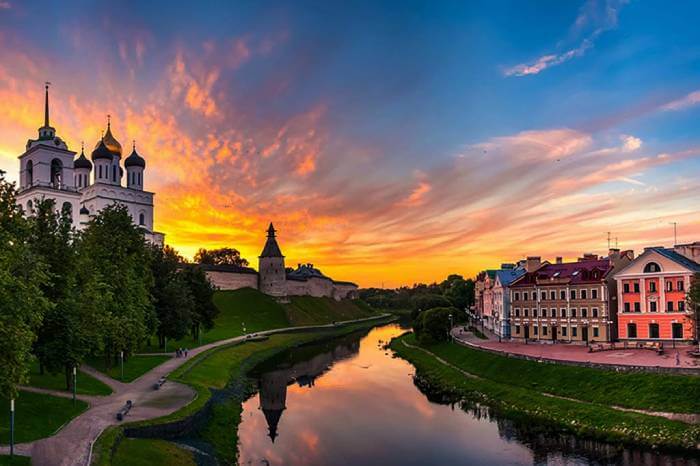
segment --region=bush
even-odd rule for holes
[[[450,318],[452,315],[453,323],[458,311],[453,307],[437,307],[420,313],[414,321],[413,327],[417,337],[422,342],[436,342],[449,340]]]

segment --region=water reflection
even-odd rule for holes
[[[618,447],[559,434],[539,425],[504,419],[487,407],[466,401],[452,399],[413,377],[413,367],[402,359],[394,358],[381,346],[392,337],[403,332],[397,325],[390,325],[372,330],[367,336],[358,335],[329,343],[304,347],[289,352],[257,369],[259,394],[245,402],[239,433],[240,464],[356,466],[361,465],[420,465],[445,464],[490,465],[517,464],[592,465],[699,465],[697,459]]]

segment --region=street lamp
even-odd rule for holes
[[[15,402],[14,398],[10,400],[10,458],[13,458],[14,454],[14,429],[15,407]]]
[[[76,393],[77,387],[76,389],[77,383],[77,373],[76,366],[73,366],[73,372],[72,370],[73,380],[73,391],[72,389],[73,394],[72,398],[74,407],[75,407],[76,401]]]
[[[121,375],[121,381],[125,380],[124,379],[124,351],[121,351],[120,353],[120,357]]]
[[[451,330],[452,332],[453,324],[453,317],[451,313],[449,315],[450,327],[448,333],[448,337],[451,342],[453,340]]]

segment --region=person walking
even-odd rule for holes
[[[680,364],[680,355],[678,350],[677,349],[675,357],[676,361],[676,366],[679,366]]]

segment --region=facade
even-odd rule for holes
[[[135,224],[142,228],[147,239],[158,244],[163,244],[164,235],[153,230],[154,193],[143,190],[146,161],[136,152],[135,143],[130,155],[121,163],[122,147],[112,134],[109,119],[105,134],[96,144],[91,156],[92,162],[87,159],[83,149],[76,159],[76,152],[69,150],[66,143],[56,135],[56,129],[50,126],[48,85],[46,86],[44,116],[44,125],[38,129],[38,138],[29,140],[26,145],[25,152],[19,156],[20,166],[20,181],[17,193],[17,202],[29,216],[40,199],[53,199],[57,210],[66,210],[71,214],[73,226],[80,231],[94,215],[107,206],[117,203],[126,206]],[[126,185],[121,184],[126,171]]]
[[[481,316],[484,327],[490,330],[494,331],[494,288],[496,280],[496,270],[484,270],[483,285],[483,289],[481,301]]]
[[[621,305],[618,315],[618,335],[621,340],[644,340],[648,341],[671,340],[690,341],[697,338],[692,312],[687,303],[687,293],[694,275],[700,271],[700,264],[694,259],[700,259],[700,243],[680,245],[673,248],[649,247],[635,260],[615,274],[617,285],[617,298]]]
[[[493,288],[491,294],[492,298],[493,320],[493,331],[499,336],[505,338],[510,338],[510,330],[511,306],[509,288],[510,284],[526,273],[525,264],[521,261],[517,266],[512,264],[502,264],[501,269],[496,272],[496,276]]]
[[[547,264],[535,269],[530,268],[527,272],[513,282],[510,287],[511,309],[511,338],[522,340],[542,340],[556,342],[583,343],[612,341],[614,333],[613,320],[616,309],[611,306],[609,296],[609,284],[613,271],[632,260],[628,254],[621,255],[618,250],[611,250],[609,257],[603,258],[590,254],[586,254],[576,262],[564,263],[559,257],[554,264]]]
[[[355,299],[359,297],[358,286],[353,282],[336,281],[325,275],[311,264],[299,264],[296,269],[288,269],[285,265],[285,259],[277,242],[274,226],[270,224],[265,245],[259,257],[259,272],[250,267],[225,266],[204,266],[207,275],[214,285],[223,290],[233,290],[248,287],[256,289],[280,300],[284,300],[290,296],[302,296],[329,297],[337,300],[346,299]]]

